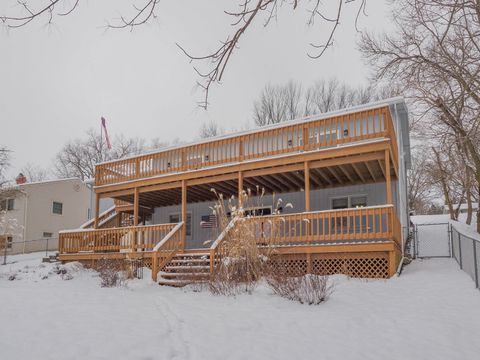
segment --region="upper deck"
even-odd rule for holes
[[[96,168],[96,177],[95,182],[97,189],[112,185],[121,184],[183,172],[199,170],[251,161],[261,161],[274,157],[292,155],[297,153],[335,148],[349,144],[362,143],[368,140],[375,139],[389,138],[391,142],[393,162],[398,164],[398,149],[395,130],[389,105],[384,102],[378,105],[367,108],[358,107],[337,112],[279,124],[241,133],[220,137],[150,153],[98,164]]]

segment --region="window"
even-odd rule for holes
[[[43,232],[43,238],[51,238],[53,237],[53,233],[51,232]]]
[[[12,249],[13,241],[13,240],[12,236],[7,236],[7,249]]]
[[[187,213],[186,224],[186,236],[191,236],[191,223],[192,225],[191,218],[191,213]],[[169,217],[169,222],[172,223],[179,223],[181,220],[181,214],[177,214],[179,213],[175,214],[170,214]]]
[[[365,195],[349,195],[351,196],[347,196],[335,198],[332,199],[331,206],[332,209],[358,208],[367,206],[367,196]]]
[[[62,215],[63,213],[63,203],[53,201],[52,213]]]
[[[343,198],[338,198],[332,199],[332,209],[343,209],[348,208],[348,197],[341,197]]]
[[[248,216],[264,216],[271,215],[272,211],[272,207],[259,207],[257,208],[249,208],[245,209],[245,215]]]
[[[350,207],[354,208],[358,208],[367,206],[367,197],[365,196],[352,196],[350,199],[351,204]]]
[[[15,199],[11,198],[12,199],[5,199],[1,201],[0,202],[0,210],[4,210],[2,211],[9,210],[14,210]]]

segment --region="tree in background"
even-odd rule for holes
[[[283,85],[266,85],[259,97],[254,104],[254,121],[257,126],[264,126],[294,119],[341,109],[374,101],[394,96],[398,94],[397,89],[391,86],[373,86],[352,88],[334,77],[328,80],[322,79],[317,81],[311,86],[305,89],[297,82],[291,81]]]
[[[437,194],[431,174],[428,169],[432,167],[432,160],[429,152],[423,147],[412,148],[412,162],[411,169],[407,172],[408,186],[408,204],[410,210],[414,210],[415,214],[426,214],[429,210],[432,204],[432,200]]]
[[[209,120],[211,121],[203,122],[199,130],[199,138],[204,139],[219,136],[224,134],[225,133],[223,128],[215,121],[213,120]]]
[[[67,143],[56,156],[54,166],[56,175],[63,178],[70,177],[77,177],[83,180],[94,178],[95,172],[95,165],[99,163],[141,153],[146,149],[144,140],[137,138],[127,138],[122,135],[116,136],[112,139],[112,148],[108,149],[106,144],[100,133],[90,128],[86,133],[84,138],[78,138]]]
[[[7,168],[10,166],[10,150],[4,146],[0,146],[0,187],[1,187],[7,182],[5,177]]]
[[[460,1],[456,0],[401,0],[396,2],[392,17],[397,31],[379,36],[366,33],[362,35],[360,48],[364,56],[374,68],[377,80],[381,81],[394,82],[414,103],[416,108],[423,111],[419,121],[433,139],[448,139],[448,143],[453,144],[461,155],[447,161],[450,155],[442,150],[436,150],[435,157],[440,175],[446,171],[445,167],[451,160],[461,161],[474,176],[474,190],[470,193],[478,193],[480,188],[480,110],[480,43],[480,2],[473,0]],[[480,234],[480,208],[477,214],[477,230]],[[448,203],[448,189],[444,188],[444,194]]]
[[[43,168],[38,165],[32,163],[28,163],[20,169],[20,172],[25,175],[26,179],[27,177],[27,182],[35,182],[44,181],[50,179],[52,176],[51,172],[49,169]]]

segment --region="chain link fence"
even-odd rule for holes
[[[7,260],[8,256],[36,252],[45,252],[45,257],[48,257],[52,251],[56,251],[58,248],[58,238],[53,237],[51,238],[45,238],[22,241],[8,241],[6,237],[0,241],[0,255],[1,259],[0,264],[4,265],[7,264]]]
[[[480,240],[477,239],[462,232],[453,225],[452,228],[452,255],[458,263],[461,269],[467,273],[475,282],[477,288],[479,288],[480,278],[479,280],[480,257]]]

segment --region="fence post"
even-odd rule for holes
[[[461,269],[463,270],[462,259],[461,241],[461,237],[460,232],[457,231],[458,236],[459,250],[459,264]]]
[[[475,280],[476,288],[479,288],[478,269],[477,258],[476,245],[476,241],[473,239],[472,238],[473,252],[474,269],[475,273]]]
[[[452,224],[449,223],[448,226],[448,231],[449,249],[449,257],[453,257],[452,252],[453,254],[453,233]]]
[[[46,248],[45,252],[46,250],[45,257],[48,257],[48,247],[49,239],[47,236],[46,241]]]
[[[413,255],[414,259],[416,259],[418,255],[418,225],[415,224],[414,226],[413,237],[413,247],[414,245],[413,251]]]
[[[8,243],[9,242],[5,241],[4,252],[4,260],[2,265],[6,265],[7,251],[8,247]]]

